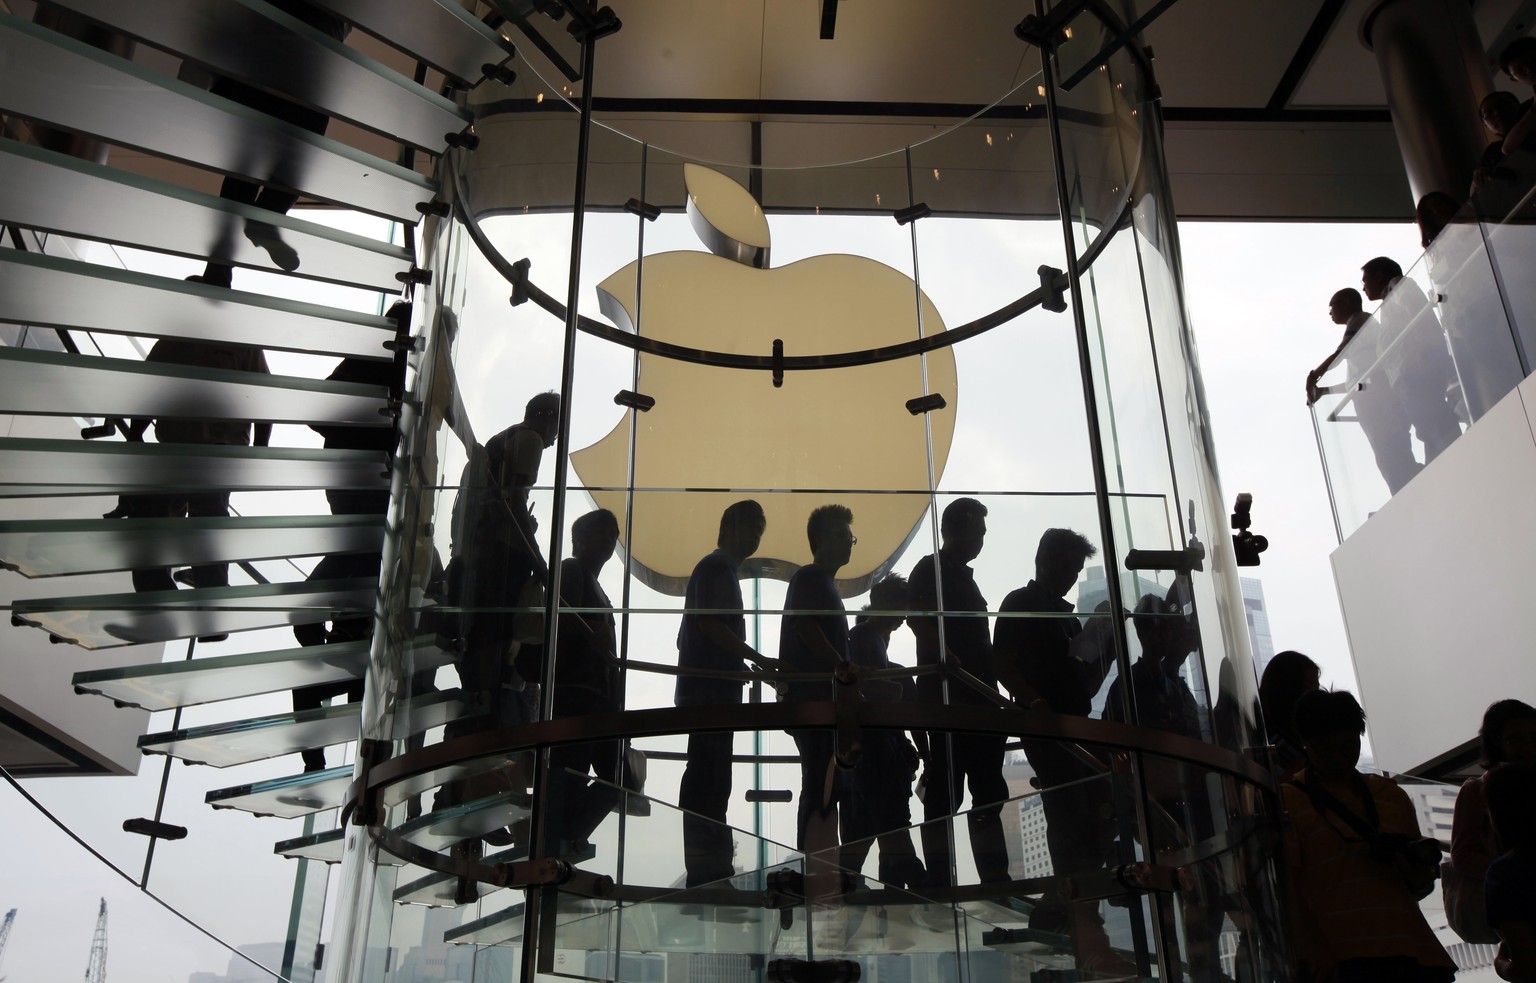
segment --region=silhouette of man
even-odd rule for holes
[[[920,759],[919,750],[899,731],[886,730],[866,732],[862,758],[845,776],[841,818],[842,848],[840,866],[856,874],[861,871],[877,836],[880,848],[878,879],[886,887],[915,888],[925,883],[925,870],[917,856],[909,829],[911,789]],[[861,613],[849,635],[850,661],[867,670],[882,670],[895,667],[888,655],[889,638],[906,621],[902,614]],[[910,593],[906,579],[893,573],[872,585],[869,608],[876,612],[904,612],[909,609]],[[865,680],[862,685],[865,700],[888,702],[915,702],[916,688],[912,677]],[[926,735],[914,731],[914,735],[926,749]]]
[[[848,658],[848,626],[844,605],[835,583],[835,572],[848,563],[856,540],[851,528],[853,514],[847,507],[834,504],[816,508],[808,518],[807,533],[813,561],[797,570],[789,581],[781,627],[779,658],[785,670],[825,674],[824,679],[790,682],[785,694],[786,702],[832,700],[834,674]],[[828,729],[790,730],[801,760],[802,780],[797,815],[797,846],[807,858],[819,855],[825,864],[838,842],[838,791],[841,783],[835,771],[835,735]]]
[[[773,663],[747,645],[739,567],[757,551],[767,522],[760,503],[745,499],[726,508],[721,517],[716,549],[697,563],[687,584],[684,612],[677,640],[679,670],[745,671],[748,662],[766,667]],[[734,875],[732,834],[726,823],[731,790],[734,732],[693,732],[688,736],[687,761],[679,786],[679,806],[683,811],[683,834],[686,886],[693,887],[724,880]],[[680,674],[675,687],[675,702],[678,707],[740,704],[742,681]]]
[[[1383,302],[1378,316],[1381,327],[1380,363],[1388,388],[1395,390],[1404,415],[1425,448],[1426,465],[1461,435],[1457,417],[1446,400],[1446,390],[1456,377],[1442,330],[1420,286],[1404,278],[1399,264],[1387,257],[1376,257],[1362,266],[1362,287],[1367,299]]]
[[[577,609],[560,615],[554,675],[553,711],[555,719],[621,710],[615,625],[611,602],[597,579],[602,568],[615,553],[619,532],[616,517],[609,510],[599,509],[580,516],[572,525],[572,555],[561,562],[561,608]],[[549,752],[552,813],[561,819],[546,826],[551,842],[558,836],[565,841],[558,853],[582,849],[604,817],[620,802],[625,769],[621,741],[607,740],[557,746]],[[586,776],[590,770],[600,781],[589,782]]]
[[[1052,527],[1041,536],[1035,558],[1035,578],[1003,599],[994,639],[994,654],[999,677],[1017,703],[1031,709],[1087,717],[1097,687],[1098,673],[1071,655],[1072,641],[1083,629],[1065,596],[1077,582],[1086,561],[1098,551],[1083,535],[1069,529]],[[1067,744],[1047,739],[1025,739],[1022,744],[1036,776],[1047,826],[1047,845],[1056,877],[1063,878],[1100,869],[1113,858],[1115,833],[1109,787],[1095,780],[1104,771],[1083,760]],[[1064,903],[1053,896],[1032,913],[1031,928],[1072,931],[1080,969],[1113,962],[1097,901]],[[1037,617],[1007,617],[1011,614],[1031,614]]]
[[[1412,450],[1410,429],[1395,390],[1386,383],[1385,377],[1379,370],[1352,396],[1355,414],[1371,448],[1379,471],[1394,495],[1422,469]],[[1330,369],[1347,348],[1347,376],[1351,387],[1374,365],[1379,354],[1380,328],[1373,318],[1364,312],[1360,292],[1344,287],[1330,298],[1329,315],[1331,320],[1345,329],[1340,343],[1328,357],[1307,375],[1307,397],[1309,406],[1319,397],[1318,379]]]
[[[383,386],[389,389],[391,398],[398,399],[403,395],[406,371],[406,351],[401,347],[393,360],[385,361],[355,357],[344,358],[327,377],[327,381]],[[380,452],[386,459],[392,456],[399,439],[399,427],[370,427],[330,424],[311,424],[311,429],[320,434],[327,449],[365,450]],[[389,502],[389,492],[384,490],[328,489],[325,493],[333,515],[356,514],[386,514]],[[410,325],[412,304],[398,301],[385,315],[396,322],[398,334],[404,335]]]
[[[292,632],[300,645],[307,647],[363,640],[371,637],[373,626],[372,614],[331,619],[329,630],[324,622],[295,625]],[[318,562],[307,580],[312,582],[378,576],[382,556],[375,552],[360,554],[339,554],[326,556]],[[330,698],[345,696],[348,703],[361,701],[364,689],[364,679],[357,679],[296,688],[292,692],[292,706],[295,711],[320,709]],[[326,769],[324,748],[312,748],[301,752],[305,773]],[[422,692],[413,688],[412,695]]]
[[[209,92],[313,133],[324,134],[330,118],[325,113],[225,76],[215,76]],[[287,188],[229,175],[221,186],[219,197],[279,214],[287,214],[300,196]],[[243,235],[254,245],[266,251],[274,265],[287,272],[300,267],[300,256],[271,223],[249,218],[244,224]],[[346,37],[349,27],[345,21],[305,0],[270,0],[276,8],[339,42]],[[210,260],[198,282],[227,287],[231,285],[232,269],[227,263]]]
[[[916,637],[918,666],[939,665],[968,674],[988,689],[997,686],[987,615],[988,605],[977,586],[970,564],[980,553],[986,536],[986,506],[972,498],[959,498],[947,505],[940,519],[941,543],[940,553],[921,559],[910,574],[909,626]],[[928,734],[929,754],[925,769],[927,788],[923,801],[924,823],[921,833],[929,883],[940,885],[952,883],[950,824],[941,820],[958,812],[965,785],[969,785],[972,807],[968,817],[970,840],[979,878],[984,882],[1008,880],[1008,856],[1000,806],[1009,796],[1002,774],[1005,738],[998,736],[934,732]],[[991,706],[995,703],[964,679],[950,678],[947,689],[948,704]],[[945,702],[944,676],[929,675],[918,678],[919,697],[925,702]]]
[[[164,338],[156,342],[144,359],[148,363],[159,363],[225,371],[268,373],[263,350],[249,346],[191,341],[177,338]],[[253,426],[249,421],[167,417],[154,420],[136,419],[131,422],[126,437],[138,441],[153,422],[155,438],[160,443],[246,446],[252,442]],[[173,494],[123,495],[110,517],[228,517],[229,491],[205,491]],[[137,592],[175,590],[176,582],[167,568],[133,570],[132,581]],[[188,579],[194,588],[224,587],[230,582],[227,563],[194,565]],[[270,423],[254,424],[254,439],[256,446],[267,446],[272,429]],[[202,642],[222,641],[227,634],[200,636]]]
[[[464,619],[465,650],[457,667],[465,690],[483,700],[493,721],[518,722],[521,683],[511,666],[518,606],[531,579],[547,582],[548,570],[535,540],[537,525],[530,510],[529,493],[537,478],[543,451],[555,442],[560,410],[560,395],[550,392],[535,396],[526,404],[524,420],[491,437],[466,465],[454,511],[452,553],[449,572],[450,595],[473,612]],[[526,666],[537,659],[520,659],[519,664]]]

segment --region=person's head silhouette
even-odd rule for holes
[[[1035,558],[1035,582],[1053,596],[1064,597],[1076,583],[1087,560],[1097,554],[1097,548],[1083,535],[1067,528],[1050,528],[1044,533],[1039,542]]]

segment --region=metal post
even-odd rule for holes
[[[1113,531],[1103,444],[1092,372],[1091,355],[1069,202],[1066,197],[1066,166],[1060,131],[1052,46],[1040,48],[1047,117],[1065,252],[1065,259],[1078,352],[1097,509],[1101,526],[1106,573],[1106,589],[1110,605],[1111,627],[1121,673],[1128,679],[1129,651],[1124,622],[1126,612],[1119,579],[1118,558]],[[1160,978],[1169,979],[1165,952],[1161,940],[1156,950]],[[1145,833],[1148,829],[1143,796],[1137,795],[1138,826]],[[1144,785],[1144,773],[1138,756],[1134,778],[1138,785]],[[1036,0],[1037,14],[1044,16],[1043,0]]]
[[[553,714],[555,648],[557,643],[560,582],[560,559],[564,546],[565,502],[568,487],[567,468],[570,449],[571,395],[573,390],[587,174],[592,108],[596,37],[588,37],[583,43],[583,60],[570,255],[560,394],[561,398],[555,459],[554,499],[551,512],[549,588],[545,603],[544,682],[540,696],[540,719],[549,719]],[[536,977],[540,948],[540,908],[547,902],[552,916],[559,890],[547,887],[538,889],[540,898],[527,898],[521,964],[521,980],[530,983]],[[537,751],[529,824],[530,835],[529,858],[537,858],[543,855],[546,798],[549,793],[549,747]]]

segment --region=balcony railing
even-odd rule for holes
[[[1380,303],[1333,359],[1311,409],[1340,541],[1348,537],[1531,373],[1536,343],[1536,285],[1529,275],[1536,252],[1536,154],[1524,151],[1508,157],[1496,175],[1452,217],[1414,264],[1377,299]]]

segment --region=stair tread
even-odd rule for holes
[[[345,743],[357,740],[361,707],[360,702],[143,735],[138,741],[141,750],[217,767],[225,767]],[[395,738],[402,738],[443,724],[463,713],[464,704],[457,689],[415,696],[398,719],[402,722]]]
[[[370,641],[361,640],[256,653],[246,653],[77,672],[72,680],[76,690],[103,696],[131,706],[158,711],[362,678],[368,664]],[[414,672],[449,664],[455,657],[437,646],[435,636],[420,636],[411,642],[407,654]]]
[[[432,197],[434,185],[429,179],[397,164],[268,116],[230,100],[11,15],[0,13],[0,42],[7,56],[0,60],[0,87],[6,111],[103,140],[262,184],[274,184],[341,205],[411,223],[420,219],[414,204]]]
[[[83,648],[96,649],[323,621],[339,614],[372,614],[378,590],[378,578],[355,578],[346,580],[268,584],[245,586],[84,596],[19,599],[12,604],[12,622],[34,625]]]
[[[411,256],[407,248],[349,233],[289,215],[283,215],[7,139],[0,139],[0,221],[35,229],[267,271],[280,272],[265,249],[230,231],[255,221],[276,228],[302,259],[294,275],[392,293],[400,289],[394,276],[410,268]],[[430,197],[430,188],[420,198]]]
[[[0,567],[8,567],[30,578],[47,577],[162,567],[380,551],[384,538],[384,517],[375,515],[312,516],[204,517],[0,521]]]
[[[395,323],[389,318],[251,292],[236,290],[9,248],[0,248],[0,321],[147,337],[166,337],[226,344],[247,344],[267,349],[388,360],[394,356],[383,345],[395,337]]]

